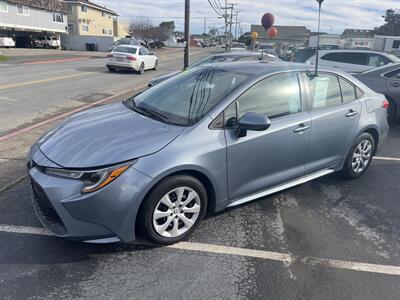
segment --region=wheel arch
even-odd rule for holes
[[[380,141],[379,132],[376,127],[371,126],[366,128],[361,131],[361,135],[363,133],[369,133],[373,137],[375,145],[373,155],[376,155],[378,147]]]
[[[200,181],[204,186],[206,190],[207,194],[207,212],[216,212],[216,193],[215,188],[210,179],[205,173],[198,170],[190,169],[183,169],[181,170],[174,171],[157,179],[150,188],[147,192],[143,198],[143,200],[140,205],[136,215],[135,222],[135,234],[136,236],[140,235],[139,217],[137,216],[141,213],[145,203],[149,195],[161,181],[173,176],[184,175],[193,177]]]

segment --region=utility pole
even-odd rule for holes
[[[229,48],[228,39],[228,12],[227,14],[228,9],[228,5],[227,0],[225,0],[225,8],[224,6],[225,12],[224,16],[225,22],[225,34],[226,46],[226,50],[227,52]]]
[[[235,37],[237,40],[238,36],[238,20],[239,10],[237,10],[236,14],[235,29]]]
[[[319,12],[318,25],[317,42],[316,60],[315,67],[315,76],[318,76],[318,68],[319,58],[320,40],[320,29],[321,11],[321,7],[324,0],[317,0],[317,1],[319,5]]]
[[[185,25],[184,27],[185,31],[184,36],[185,34],[185,40],[186,42],[184,54],[184,68],[185,70],[189,67],[190,63],[190,0],[185,0]]]
[[[233,14],[233,8],[234,4],[229,5],[231,6],[230,9],[231,10],[230,17],[230,39],[231,39],[233,35],[232,34],[232,30]]]

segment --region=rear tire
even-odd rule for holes
[[[156,60],[155,63],[153,70],[156,71],[158,66],[158,60]]]
[[[349,152],[342,170],[342,174],[345,178],[352,179],[356,179],[362,176],[368,169],[371,163],[373,155],[375,152],[375,142],[371,134],[367,133],[362,133],[356,140],[353,144]]]
[[[195,230],[207,211],[207,193],[205,188],[199,180],[190,176],[180,175],[166,178],[159,183],[147,197],[138,215],[138,225],[142,232],[153,242],[162,245],[169,245],[183,240],[189,236]]]
[[[142,75],[144,74],[145,66],[143,62],[141,63],[143,64],[141,64],[139,69],[138,72],[141,76]]]

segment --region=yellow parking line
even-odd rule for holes
[[[70,78],[83,76],[91,74],[95,74],[92,72],[85,72],[81,73],[75,74],[61,76],[57,77],[54,77],[43,79],[31,81],[16,83],[4,85],[0,85],[0,90],[6,89],[13,88],[21,87],[31,85],[42,83],[46,83],[48,82],[66,79]]]

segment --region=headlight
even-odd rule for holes
[[[45,172],[48,174],[63,177],[81,180],[84,184],[82,189],[82,193],[88,193],[96,191],[104,187],[113,181],[126,171],[129,167],[133,165],[136,161],[130,161],[130,162],[102,169],[86,171],[74,170],[61,169],[55,168],[46,168]]]

